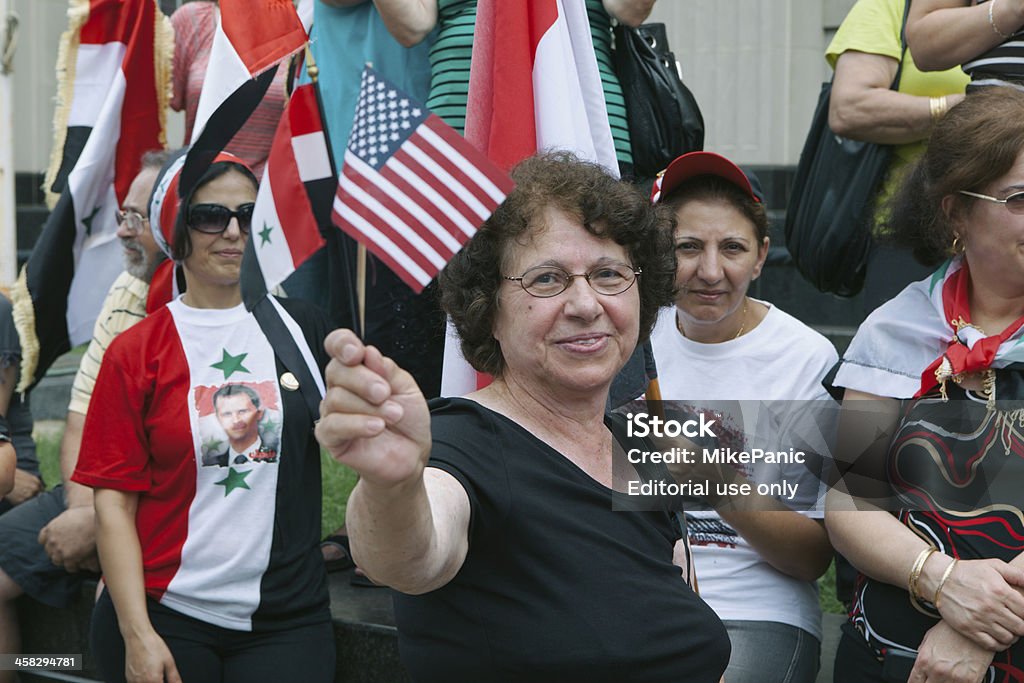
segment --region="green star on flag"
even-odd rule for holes
[[[251,470],[245,471],[237,471],[229,466],[227,475],[223,480],[214,483],[217,485],[221,485],[225,487],[225,496],[229,495],[234,489],[240,489],[251,490],[251,488],[245,481],[246,477],[251,473]]]
[[[272,231],[272,227],[266,223],[264,225],[264,229],[258,233],[261,239],[261,247],[265,245],[270,243],[270,235]]]
[[[205,453],[220,452],[223,448],[224,441],[215,437],[211,437],[208,441],[203,442],[202,446]]]
[[[224,379],[227,380],[230,376],[236,372],[242,372],[249,373],[250,371],[242,364],[248,353],[242,353],[236,356],[231,355],[226,349],[222,349],[223,356],[221,361],[213,364],[210,367],[221,370],[224,374]]]

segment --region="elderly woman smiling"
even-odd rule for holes
[[[325,344],[332,357],[317,436],[334,457],[362,474],[348,504],[348,523],[356,562],[374,579],[397,589],[396,610],[403,658],[415,680],[665,680],[718,681],[728,658],[728,639],[718,619],[681,578],[673,553],[681,534],[668,512],[613,512],[612,451],[641,445],[603,413],[611,381],[638,343],[648,337],[659,307],[671,299],[673,276],[670,233],[643,197],[594,166],[559,153],[527,159],[512,173],[518,187],[441,275],[442,300],[460,333],[464,354],[477,369],[494,374],[494,383],[462,399],[441,399],[428,406],[408,373],[345,330],[333,332]]]

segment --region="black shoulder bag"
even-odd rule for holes
[[[823,84],[810,129],[801,154],[786,214],[785,233],[787,247],[801,274],[819,290],[847,297],[856,295],[863,287],[870,246],[875,199],[889,167],[892,153],[892,146],[847,139],[836,135],[827,124],[832,85],[831,81]],[[910,3],[907,1],[901,31],[901,59],[891,89],[898,90],[906,48],[905,26]]]
[[[704,149],[704,122],[696,99],[680,78],[674,54],[669,49],[665,24],[651,23],[634,28],[619,23],[614,29],[615,47],[612,53],[615,71],[621,85],[626,106],[634,168],[637,177],[653,178],[680,154]]]

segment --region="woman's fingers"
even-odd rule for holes
[[[1018,618],[1022,629],[1024,629],[1024,595],[1021,591],[1024,587],[1024,569],[1002,562],[998,562],[993,565],[998,572],[1009,586],[1009,590],[1002,592],[1001,598]],[[1024,630],[1019,630],[1016,635],[1024,637]]]
[[[173,659],[169,664],[169,668],[165,671],[166,683],[183,683],[182,679],[177,669]]]
[[[362,362],[362,356],[366,347],[353,331],[342,328],[333,331],[325,338],[324,345],[326,351],[333,358],[346,365],[355,365]]]
[[[350,414],[334,412],[323,413],[315,428],[315,435],[321,445],[333,453],[342,456],[346,447],[353,440],[364,438],[372,438],[382,433],[386,425],[382,418],[360,414]]]
[[[363,364],[350,366],[333,359],[328,364],[325,374],[327,388],[342,388],[355,394],[367,401],[374,404],[380,404],[390,396],[391,388],[386,378],[379,373]]]
[[[944,619],[979,645],[992,650],[1002,650],[1012,645],[1024,632],[1024,621],[1021,614],[1024,602],[1019,592],[1008,582],[1019,579],[1017,569],[997,559],[960,561],[954,568],[943,588],[940,603],[940,611]]]
[[[326,337],[325,348],[332,357],[325,374],[326,392],[320,406],[320,418],[315,429],[316,438],[336,460],[358,471],[365,480],[388,485],[414,477],[420,472],[429,452],[429,416],[425,402],[414,379],[375,347],[366,345],[349,330],[336,330]]]

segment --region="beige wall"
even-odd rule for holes
[[[19,17],[19,38],[14,60],[14,100],[13,104],[14,146],[14,167],[16,171],[43,171],[47,167],[52,138],[52,126],[56,88],[55,66],[60,35],[67,27],[67,0],[13,0],[13,7]]]
[[[706,148],[729,156],[742,163],[772,165],[797,163],[822,82],[830,73],[822,57],[829,37],[855,0],[659,0],[649,20],[667,23],[671,45],[681,66],[684,81],[694,93],[703,111],[706,129]]]

